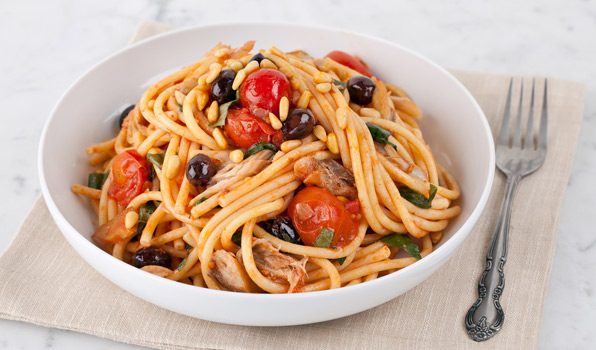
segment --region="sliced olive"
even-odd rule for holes
[[[300,237],[293,225],[289,217],[285,216],[278,216],[277,218],[259,223],[266,231],[280,239],[292,243],[296,244],[300,242]]]
[[[210,95],[213,100],[217,101],[219,105],[221,105],[227,102],[234,100],[236,96],[236,92],[232,89],[232,85],[236,74],[233,70],[229,69],[221,71],[220,75],[214,80],[211,86],[211,90]]]
[[[138,268],[141,268],[148,265],[156,265],[168,268],[170,268],[172,263],[171,257],[168,253],[161,249],[157,247],[149,247],[140,249],[132,256],[132,265]]]
[[[135,107],[135,105],[131,105],[129,106],[123,110],[119,118],[119,127],[122,128],[123,122],[124,120],[128,115]]]
[[[355,76],[349,79],[347,86],[350,96],[350,100],[360,105],[366,105],[371,103],[376,86],[373,80],[365,76]]]
[[[186,176],[188,180],[192,185],[197,186],[201,186],[206,184],[212,178],[215,173],[215,164],[211,158],[203,154],[199,154],[195,156],[188,162],[186,172]]]
[[[313,132],[315,119],[311,112],[307,109],[299,108],[298,109],[294,109],[283,123],[282,131],[284,136],[284,140],[289,140],[300,139],[307,136]]]
[[[247,62],[256,61],[260,64],[263,59],[266,59],[266,57],[260,53],[258,53],[251,57],[251,59]]]

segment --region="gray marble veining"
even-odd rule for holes
[[[539,347],[546,349],[595,348],[596,342],[593,321],[596,317],[596,234],[590,219],[595,214],[596,202],[593,180],[596,176],[596,67],[596,1],[592,0],[511,0],[495,2],[467,0],[434,2],[392,1],[369,1],[365,7],[354,2],[341,0],[288,2],[246,0],[202,2],[194,1],[135,0],[129,1],[110,0],[96,1],[57,0],[53,1],[30,0],[0,2],[0,41],[2,45],[0,98],[5,136],[0,139],[0,149],[4,150],[0,183],[4,184],[8,199],[0,202],[0,252],[5,250],[18,226],[40,192],[36,168],[37,145],[43,125],[53,105],[69,85],[81,74],[104,57],[125,46],[134,28],[144,20],[159,21],[179,26],[242,21],[287,21],[332,26],[377,36],[405,45],[427,56],[445,67],[490,72],[559,77],[584,82],[587,88],[584,120],[562,211],[555,259],[545,309]],[[36,326],[24,323],[0,320],[0,349],[105,349],[135,349],[135,347],[81,334]]]

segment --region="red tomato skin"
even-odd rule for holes
[[[143,192],[145,185],[149,181],[150,173],[146,162],[144,158],[138,154],[137,150],[128,150],[118,155],[113,161],[110,176],[111,182],[108,191],[108,196],[116,200],[119,205],[126,206],[134,198]]]
[[[342,51],[336,50],[331,52],[326,56],[339,63],[359,72],[360,73],[370,78],[372,76],[367,67],[360,61],[353,56]]]
[[[258,117],[266,118],[270,112],[279,117],[279,104],[282,97],[287,97],[291,102],[292,92],[291,85],[286,77],[279,71],[272,69],[264,68],[251,73],[244,81],[241,86],[239,93],[241,106],[249,109],[250,113]]]
[[[92,236],[92,240],[98,243],[106,245],[112,245],[120,242],[124,239],[127,238],[136,232],[136,228],[127,229],[125,225],[125,218],[127,213],[134,210],[133,208],[128,208],[117,215],[111,220],[98,227],[95,232]]]
[[[247,149],[254,144],[258,142],[271,142],[279,148],[283,140],[283,136],[282,132],[274,129],[262,119],[251,114],[245,107],[241,109],[230,109],[224,126],[224,130],[229,138],[238,146]]]
[[[360,214],[360,204],[358,200],[353,200],[355,201],[351,201],[344,203],[344,208],[347,210],[349,214],[356,216],[359,214]]]
[[[304,188],[297,194],[289,205],[287,213],[297,231],[305,245],[312,246],[321,231],[323,227],[327,228],[335,232],[332,247],[343,247],[349,244],[356,237],[358,230],[358,223],[352,219],[350,214],[344,207],[343,203],[336,197],[326,190],[321,188],[312,186]]]

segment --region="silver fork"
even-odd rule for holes
[[[523,80],[521,87],[520,100],[512,143],[510,145],[510,115],[513,78],[509,88],[504,117],[497,143],[496,152],[496,163],[498,168],[507,178],[504,196],[494,236],[487,255],[486,267],[480,279],[478,287],[478,299],[469,310],[465,319],[466,328],[470,337],[474,340],[479,342],[489,339],[501,329],[504,321],[504,313],[499,301],[505,284],[503,271],[507,256],[507,247],[512,204],[515,190],[521,178],[533,172],[542,166],[546,157],[547,143],[547,83],[545,79],[543,102],[539,130],[535,145],[534,140],[533,116],[534,112],[534,80],[532,84],[531,101],[524,141],[522,147],[522,118]]]

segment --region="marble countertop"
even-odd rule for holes
[[[592,180],[596,177],[596,43],[596,0],[543,0],[484,2],[472,0],[431,2],[395,1],[368,1],[365,9],[343,0],[319,0],[292,2],[244,0],[211,2],[150,0],[57,1],[25,0],[0,2],[1,73],[0,102],[4,109],[2,114],[3,136],[0,140],[0,149],[5,149],[0,181],[4,186],[5,200],[0,202],[0,253],[7,248],[20,223],[40,192],[36,163],[37,145],[44,123],[57,99],[78,76],[100,60],[125,46],[137,25],[146,20],[158,21],[178,26],[240,21],[272,20],[327,25],[368,34],[394,41],[417,51],[448,68],[500,73],[559,77],[587,84],[586,102],[582,129],[562,210],[556,251],[540,337],[540,349],[595,348],[594,320],[596,316],[596,235],[591,219],[595,214],[596,198]],[[0,349],[36,349],[49,348],[72,349],[132,349],[137,347],[81,334],[0,319]]]

